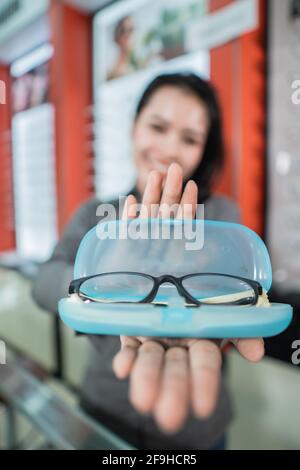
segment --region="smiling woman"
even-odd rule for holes
[[[203,202],[209,196],[213,182],[221,169],[224,158],[224,153],[220,112],[216,96],[212,87],[205,81],[193,74],[167,74],[156,77],[145,90],[138,104],[132,133],[134,158],[138,171],[137,187],[141,193],[144,190],[149,171],[156,170],[165,177],[170,163],[177,162],[182,168],[184,182],[192,178],[198,186],[198,202]]]
[[[88,413],[136,447],[147,449],[214,449],[222,439],[232,416],[229,397],[222,376],[222,341],[185,338],[174,344],[164,338],[103,336],[89,335],[91,348],[89,361],[82,387],[81,407]],[[220,114],[217,99],[211,86],[196,75],[176,73],[157,76],[148,86],[138,104],[132,130],[133,157],[138,171],[136,185],[127,197],[123,213],[124,220],[137,218],[137,203],[143,202],[139,217],[147,216],[153,204],[158,210],[158,216],[162,218],[168,217],[168,207],[178,204],[178,212],[186,205],[191,206],[188,215],[183,210],[184,218],[195,218],[198,201],[205,204],[205,219],[238,222],[238,210],[232,201],[212,194],[212,185],[215,177],[221,169],[223,160],[223,145]],[[97,213],[100,200],[93,199],[82,206],[66,228],[50,259],[42,265],[34,286],[33,294],[36,300],[43,308],[57,313],[57,302],[66,295],[73,273],[73,267],[77,250],[83,236],[100,222]],[[264,351],[262,339],[252,339],[236,340],[235,345],[242,356],[251,361],[259,361]],[[141,256],[139,270],[143,272],[143,260]],[[120,200],[111,202],[118,209]],[[180,262],[180,252],[175,262]]]

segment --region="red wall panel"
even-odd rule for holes
[[[51,64],[50,95],[55,107],[56,161],[58,207],[58,223],[60,232],[80,204],[91,196],[93,189],[91,174],[91,158],[87,145],[87,108],[92,104],[92,87],[91,64],[92,47],[91,40],[91,18],[71,7],[64,5],[60,1],[52,0],[49,12],[54,50],[54,54]]]
[[[264,191],[266,138],[265,133],[266,108],[265,97],[266,90],[265,47],[265,20],[266,0],[258,0],[259,8],[259,23],[257,29],[216,48],[211,51],[211,79],[217,90],[221,104],[224,126],[224,132],[226,151],[226,160],[224,170],[216,188],[217,192],[233,197],[240,205],[243,223],[262,235],[264,224]],[[210,0],[210,10],[214,11],[231,3],[231,0]]]
[[[0,80],[4,82],[6,90],[6,104],[0,104],[0,251],[12,250],[15,246],[14,211],[13,204],[12,167],[11,133],[11,105],[10,92],[11,94],[9,67],[5,65],[0,65]]]

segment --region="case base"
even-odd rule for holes
[[[236,306],[207,306],[195,307],[169,306],[165,307],[151,304],[109,304],[101,305],[92,302],[86,303],[76,299],[69,297],[60,300],[58,305],[60,317],[66,325],[78,332],[88,334],[142,336],[173,337],[182,338],[232,338],[265,337],[275,336],[285,330],[292,320],[292,308],[289,304],[273,303],[266,307]]]

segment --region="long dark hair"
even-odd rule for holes
[[[145,89],[138,103],[135,115],[135,119],[137,119],[142,110],[148,103],[153,94],[160,88],[164,86],[172,86],[191,93],[197,97],[205,104],[209,115],[210,125],[204,150],[202,160],[190,178],[194,180],[198,187],[198,202],[203,202],[210,196],[212,189],[212,185],[216,177],[221,171],[224,161],[224,147],[222,129],[221,115],[217,97],[214,89],[209,83],[192,73],[173,73],[171,74],[162,74],[153,79]]]

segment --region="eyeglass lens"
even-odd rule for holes
[[[146,298],[152,290],[154,286],[154,281],[150,278],[139,274],[123,273],[113,273],[96,276],[83,282],[80,287],[80,295],[88,299],[100,302],[139,302]],[[256,294],[252,286],[245,281],[228,276],[214,275],[204,274],[206,275],[191,275],[182,280],[182,285],[187,292],[201,303],[214,304],[226,303],[231,304],[237,303],[240,304],[250,304],[254,302]],[[173,294],[176,288],[169,283],[166,283],[163,290],[165,294]],[[174,287],[171,289],[166,289],[166,287]]]

